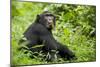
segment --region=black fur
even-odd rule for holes
[[[51,58],[51,60],[54,59],[53,57],[55,53],[56,53],[62,57],[67,58],[69,60],[75,57],[74,53],[70,50],[69,50],[67,46],[63,45],[55,40],[53,36],[51,31],[53,27],[49,28],[46,27],[46,25],[48,21],[47,22],[44,18],[46,15],[54,17],[53,20],[53,24],[55,27],[55,17],[52,13],[48,12],[45,12],[43,13],[39,15],[38,14],[35,22],[36,23],[31,24],[28,29],[24,32],[24,36],[27,40],[28,42],[27,47],[34,52],[34,51],[38,51],[42,50],[44,52],[48,53],[48,51],[51,56],[50,60]],[[38,45],[40,45],[43,44],[43,47],[39,48],[35,48],[37,49],[31,47]],[[54,53],[53,54],[53,55],[50,54]]]

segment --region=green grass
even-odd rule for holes
[[[96,58],[95,53],[96,53],[95,48],[96,43],[95,42],[95,37],[92,38],[91,36],[91,38],[87,36],[86,38],[86,36],[81,34],[82,31],[80,29],[75,32],[69,31],[72,29],[68,28],[63,28],[65,29],[61,29],[62,33],[58,33],[61,32],[57,30],[53,31],[55,39],[62,43],[62,44],[67,45],[72,51],[73,49],[73,53],[74,51],[77,57],[77,60],[73,60],[72,62],[82,62],[95,61]],[[32,59],[28,56],[30,56],[30,53],[26,54],[24,54],[24,50],[19,51],[17,50],[20,45],[18,45],[18,42],[22,36],[22,35],[25,30],[32,22],[28,21],[24,21],[26,20],[21,18],[23,17],[14,17],[12,20],[12,50],[11,48],[12,52],[12,64],[17,65],[24,65],[39,64],[44,64],[59,63],[63,63],[67,62],[68,64],[68,61],[52,62],[46,63],[48,62],[44,60],[40,60],[43,58],[39,57],[41,58],[37,57]],[[58,25],[57,28],[59,27]],[[29,18],[28,20],[30,20]]]

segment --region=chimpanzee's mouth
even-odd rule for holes
[[[54,28],[53,27],[53,25],[51,24],[47,24],[47,28],[50,29]]]

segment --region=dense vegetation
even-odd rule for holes
[[[47,9],[53,13],[57,16],[56,26],[54,30],[53,29],[53,34],[56,40],[57,40],[62,43],[66,45],[75,52],[76,56],[77,56],[77,60],[72,60],[71,62],[80,62],[95,61],[96,59],[96,38],[95,34],[96,22],[96,7],[94,6],[84,5],[80,5],[62,4],[58,4],[40,3],[24,2],[20,2],[12,1],[12,11],[11,34],[12,37],[11,42],[11,60],[12,64],[17,65],[24,65],[41,64],[48,64],[45,60],[45,58],[43,61],[43,57],[40,52],[39,55],[32,59],[29,57],[31,53],[29,52],[26,54],[24,54],[25,50],[18,51],[17,48],[21,46],[17,44],[19,43],[18,42],[23,35],[22,35],[23,33],[27,28],[35,19],[37,14],[39,14],[43,12],[43,10]],[[60,58],[60,61],[54,62],[48,62],[51,63],[62,63],[69,62],[71,61],[64,61],[64,60]]]

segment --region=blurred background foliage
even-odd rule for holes
[[[47,64],[49,63],[44,60],[41,60],[42,58],[40,55],[32,59],[28,56],[30,56],[30,53],[26,54],[24,54],[24,50],[18,51],[17,48],[21,45],[18,45],[18,42],[23,35],[23,33],[27,28],[27,27],[35,21],[36,17],[36,15],[41,13],[46,9],[53,13],[57,17],[56,22],[56,26],[54,30],[53,29],[53,34],[56,40],[57,40],[62,43],[66,45],[72,50],[74,51],[77,57],[77,60],[73,60],[72,62],[80,62],[95,61],[96,59],[96,7],[94,6],[84,5],[60,4],[43,3],[25,2],[20,2],[13,0],[12,0],[12,4],[11,15],[12,16],[11,23],[11,35],[12,39],[11,54],[11,60],[12,64],[17,65],[24,65],[41,64]],[[58,62],[48,62],[51,63],[63,63],[68,62],[70,61],[66,61],[62,60]]]

